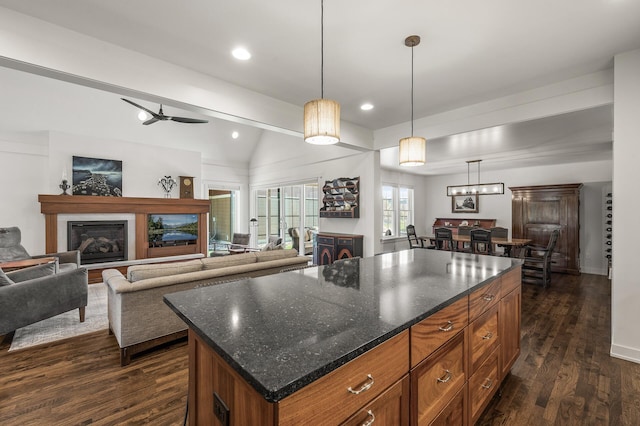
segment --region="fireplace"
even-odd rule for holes
[[[68,250],[79,250],[82,264],[87,264],[111,262],[127,260],[127,221],[69,221],[67,224],[67,232]]]

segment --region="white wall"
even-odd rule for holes
[[[129,197],[151,197],[160,198],[164,196],[162,189],[157,185],[158,179],[165,175],[176,177],[181,175],[194,176],[197,184],[201,179],[201,163],[200,154],[196,152],[133,143],[90,136],[55,132],[43,132],[35,135],[15,134],[0,137],[0,179],[7,184],[0,186],[0,198],[6,202],[0,212],[0,226],[19,226],[22,232],[22,243],[27,251],[34,254],[44,253],[45,244],[44,233],[44,217],[40,212],[40,205],[37,200],[38,194],[61,194],[59,187],[63,169],[67,169],[67,174],[71,179],[72,157],[77,156],[123,160],[123,195]],[[66,250],[66,228],[63,222],[68,219],[59,216],[58,231],[58,250]],[[84,215],[84,220],[100,220],[99,216]],[[174,188],[172,195],[175,199],[178,195],[178,188]],[[129,258],[134,259],[135,250],[129,250]]]
[[[317,181],[320,189],[326,181],[342,177],[360,177],[360,219],[320,218],[318,227],[322,231],[364,235],[364,256],[370,256],[381,251],[379,238],[374,238],[375,222],[381,222],[379,187],[380,188],[379,152],[360,153],[356,151],[338,146],[318,146],[306,144],[301,138],[270,132],[264,132],[264,137],[259,143],[251,161],[250,176],[252,188],[313,180]]]
[[[426,178],[427,203],[425,211],[426,222],[424,225],[429,231],[435,218],[468,217],[472,219],[478,218],[497,219],[496,225],[508,228],[511,237],[512,217],[510,187],[533,185],[580,183],[586,184],[581,194],[583,205],[581,212],[581,265],[584,272],[606,275],[606,265],[602,240],[604,218],[602,193],[612,176],[612,161],[597,161],[599,162],[576,163],[494,171],[481,171],[481,182],[505,182],[505,194],[480,196],[478,204],[479,213],[461,215],[451,213],[451,198],[446,196],[446,185],[467,184],[467,174],[430,176]],[[597,212],[586,211],[584,206],[597,206]],[[472,178],[470,183],[474,183],[478,178]]]
[[[612,318],[612,336],[611,352],[612,356],[630,360],[640,363],[640,333],[637,328],[640,323],[640,288],[637,267],[637,247],[638,223],[637,216],[640,209],[640,198],[635,195],[638,179],[638,169],[640,162],[640,145],[637,140],[640,133],[640,49],[615,56],[615,90],[613,161],[613,209],[614,213],[613,232]]]

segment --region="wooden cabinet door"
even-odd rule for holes
[[[501,347],[501,372],[500,376],[501,380],[505,377],[517,359],[520,353],[521,306],[521,286],[518,287],[505,296],[500,302],[500,315],[499,319],[500,323]]]
[[[548,243],[551,232],[558,229],[560,233],[552,258],[552,271],[557,272],[580,274],[579,257],[580,253],[579,234],[580,225],[579,220],[580,189],[583,184],[567,184],[565,185],[553,185],[518,187],[510,187],[512,194],[512,238],[525,238],[532,239],[532,244],[546,247]]]
[[[409,426],[409,400],[410,387],[409,376],[407,375],[386,391],[343,423],[344,426],[378,425],[397,426]]]

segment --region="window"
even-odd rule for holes
[[[413,223],[414,219],[413,200],[413,188],[401,187],[393,185],[383,185],[382,190],[383,226],[383,236],[401,236],[406,235],[406,226]]]

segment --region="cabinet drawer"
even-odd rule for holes
[[[334,245],[334,238],[332,237],[325,237],[317,236],[317,244],[330,245]]]
[[[411,417],[416,420],[411,424],[420,425],[429,425],[464,386],[466,379],[466,375],[464,358],[465,352],[465,331],[461,330],[457,335],[411,371],[411,384],[412,412]]]
[[[477,369],[500,343],[499,320],[499,305],[496,304],[486,312],[479,318],[472,322],[469,326],[469,330],[470,340],[469,344],[470,348],[470,374],[474,374]]]
[[[334,424],[339,424],[348,418],[404,376],[409,369],[409,334],[408,329],[305,387],[279,402],[278,406],[280,425],[320,424],[330,418]]]
[[[402,380],[398,382],[342,424],[345,426],[359,426],[368,424],[372,425],[409,426],[409,392],[410,384],[408,374]]]
[[[489,308],[497,303],[501,297],[501,279],[497,278],[488,284],[474,291],[469,297],[469,321],[472,321],[478,317]]]
[[[439,347],[454,336],[468,324],[468,297],[465,296],[447,307],[437,312],[411,327],[411,366],[414,367],[432,353]]]
[[[352,247],[353,245],[353,239],[351,238],[338,238],[337,241],[337,245],[343,246],[347,246]]]
[[[501,289],[502,295],[506,295],[521,285],[521,266],[515,269],[508,272],[501,277]]]
[[[454,397],[451,401],[442,411],[430,425],[431,426],[461,426],[466,425],[465,419],[466,417],[467,385],[465,385]]]
[[[468,386],[469,386],[470,424],[474,424],[482,413],[492,397],[498,389],[499,383],[498,373],[499,369],[499,349],[497,347],[480,367],[476,373],[471,376]]]

